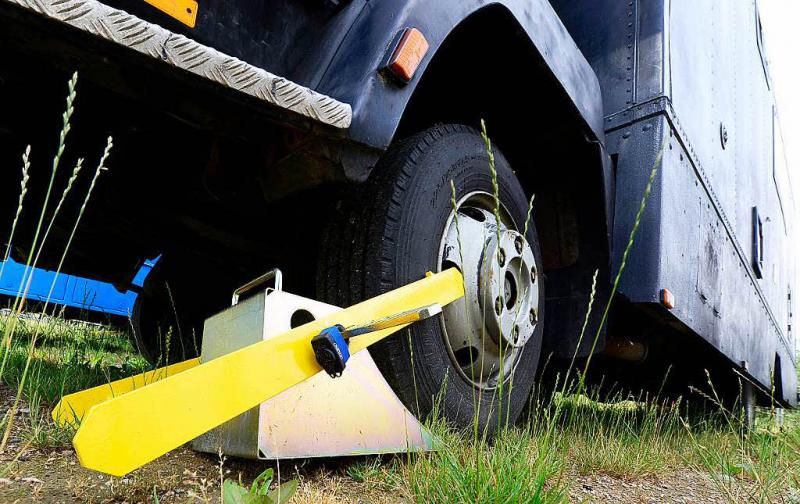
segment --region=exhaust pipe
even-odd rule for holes
[[[630,362],[639,363],[643,362],[647,359],[648,353],[648,345],[642,342],[621,338],[607,338],[605,349],[601,352],[606,356],[616,359],[623,360]]]

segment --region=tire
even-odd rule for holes
[[[199,322],[177,307],[181,304],[178,299],[182,298],[173,285],[163,279],[161,268],[157,265],[147,278],[142,292],[138,295],[133,307],[131,318],[134,342],[140,354],[152,364],[156,366],[162,366],[179,362],[198,355],[199,341],[202,334],[202,317]]]
[[[492,194],[489,159],[481,136],[474,129],[457,125],[441,125],[412,136],[391,148],[374,170],[370,180],[342,198],[323,235],[317,281],[318,296],[329,303],[347,306],[423,278],[426,272],[441,270],[442,235],[452,219],[451,180],[455,186],[457,202],[475,192]],[[544,290],[542,281],[537,281],[530,290],[537,295],[538,323],[534,324],[530,338],[514,357],[513,380],[476,394],[479,387],[456,363],[450,346],[443,316],[418,323],[369,348],[377,365],[405,405],[421,417],[428,417],[436,408],[445,420],[458,427],[472,426],[477,416],[479,426],[491,433],[503,421],[515,422],[525,406],[535,379],[541,348],[544,313]],[[495,150],[497,180],[501,205],[520,231],[527,220],[528,202],[520,184],[502,154]],[[531,221],[525,237],[535,259],[537,271],[543,271],[535,226]]]

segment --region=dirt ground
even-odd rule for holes
[[[216,457],[202,455],[184,447],[123,478],[113,478],[81,468],[72,450],[27,450],[13,471],[0,481],[0,502],[9,503],[45,502],[49,503],[64,502],[124,503],[153,502],[154,487],[161,503],[201,502],[207,499],[216,502],[219,498],[220,466]],[[659,503],[667,502],[680,503],[722,502],[723,498],[703,475],[689,471],[666,477],[627,481],[600,475],[577,478],[570,493],[570,502]],[[345,474],[349,459],[312,462],[299,466],[282,463],[282,477],[299,477],[301,485],[292,503],[388,503],[409,501],[400,491],[383,490],[355,482]],[[270,463],[228,459],[221,467],[226,477],[249,482]]]
[[[201,502],[207,500],[218,502],[220,489],[220,469],[217,457],[200,455],[185,446],[123,478],[113,478],[81,468],[72,449],[26,451],[13,471],[0,480],[0,503],[53,502],[133,503],[153,501],[154,488],[161,503]],[[705,476],[690,471],[665,477],[626,481],[601,475],[577,477],[569,496],[571,502],[644,503],[716,503],[724,500]],[[309,462],[298,465],[282,463],[282,477],[300,478],[300,487],[292,503],[389,503],[410,501],[401,491],[376,488],[372,485],[356,482],[346,475],[346,467],[353,459]],[[249,482],[270,463],[227,459],[222,467],[225,477]],[[7,463],[10,456],[0,460]]]
[[[365,458],[353,458],[295,461],[285,461],[281,464],[228,458],[221,464],[218,456],[199,454],[186,447],[182,447],[123,478],[113,478],[82,468],[71,448],[27,448],[17,427],[5,454],[0,454],[0,467],[11,467],[0,479],[0,503],[67,503],[76,502],[99,503],[127,503],[154,502],[156,494],[160,503],[219,502],[221,478],[229,478],[249,483],[268,466],[280,470],[281,478],[298,478],[300,485],[292,503],[383,503],[408,502],[412,500],[402,489],[370,480],[359,482],[348,476],[348,469]],[[720,502],[724,500],[705,475],[688,470],[679,473],[636,480],[623,480],[602,475],[574,476],[568,499],[572,502],[645,503],[689,503]],[[3,411],[8,408],[12,399],[9,389],[2,388],[0,394]],[[25,424],[23,417],[16,425]],[[23,408],[21,415],[27,414]]]

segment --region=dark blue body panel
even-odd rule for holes
[[[419,79],[406,86],[386,85],[386,78],[377,72],[385,57],[385,52],[363,49],[384,47],[388,50],[396,34],[406,27],[416,27],[425,34],[431,46],[428,58],[424,59],[418,72],[423,74],[431,59],[450,33],[472,16],[480,14],[483,9],[500,9],[507,12],[511,23],[503,29],[525,32],[540,61],[526,61],[525,65],[543,64],[558,81],[584,123],[589,136],[602,140],[602,100],[597,78],[552,8],[546,0],[508,0],[493,2],[484,0],[446,1],[411,0],[402,2],[382,1],[368,3],[343,42],[320,83],[318,90],[353,105],[354,121],[349,133],[351,138],[376,147],[387,148],[394,135],[395,129]],[[475,66],[463,69],[463,79],[491,79],[490,62],[475,62]],[[520,103],[524,103],[526,97],[519,97]]]
[[[676,308],[669,313],[655,309],[671,324],[698,335],[721,352],[741,371],[768,388],[774,383],[777,397],[794,405],[797,395],[795,343],[791,327],[795,271],[793,215],[794,207],[766,63],[757,8],[754,1],[598,1],[556,0],[552,1],[599,76],[605,100],[607,148],[618,159],[613,259],[620,258],[650,171],[661,146],[665,144],[664,158],[637,240],[619,290],[631,302],[659,308],[659,290],[666,288],[675,294]]]

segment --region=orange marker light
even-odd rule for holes
[[[667,289],[662,289],[660,293],[660,301],[663,306],[670,310],[674,309],[675,305],[675,298],[673,294]]]
[[[407,28],[403,33],[398,44],[386,67],[396,76],[406,82],[411,80],[429,49],[429,44],[422,32],[415,28]]]

